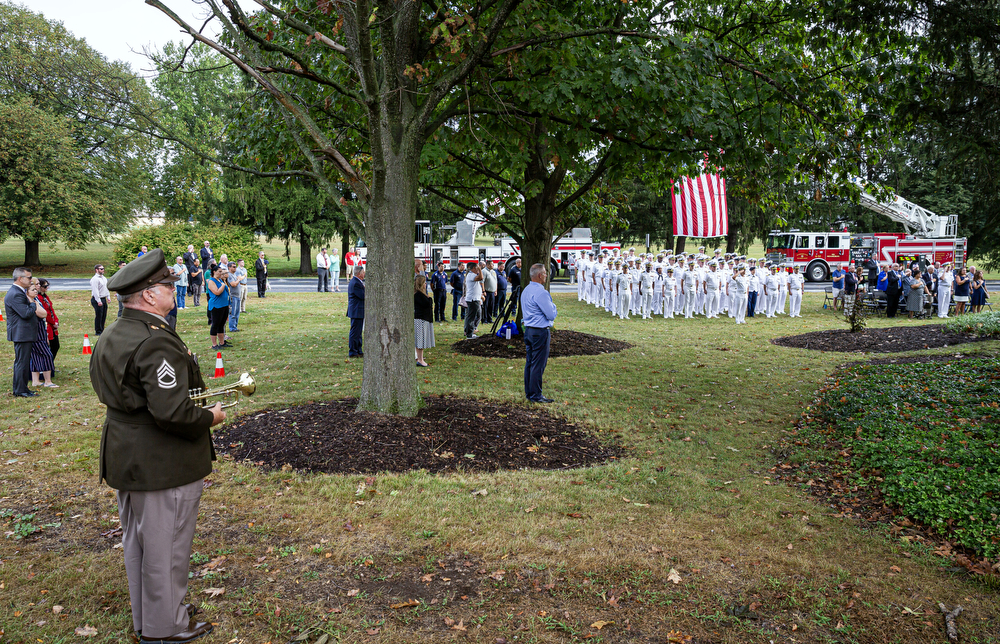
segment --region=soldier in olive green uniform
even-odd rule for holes
[[[142,642],[187,642],[211,632],[212,624],[195,621],[193,607],[183,603],[187,590],[189,559],[204,477],[210,473],[215,456],[209,428],[225,419],[225,412],[218,405],[208,410],[197,405],[189,397],[189,389],[205,387],[195,358],[165,319],[174,306],[174,283],[178,278],[167,268],[161,249],[155,249],[127,265],[109,280],[108,287],[123,296],[124,314],[106,330],[90,361],[90,377],[98,398],[108,407],[100,445],[100,477],[117,491],[134,628]]]

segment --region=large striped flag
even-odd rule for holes
[[[683,177],[671,186],[674,235],[705,238],[725,236],[728,232],[728,220],[725,181],[720,174],[706,174],[695,177]]]

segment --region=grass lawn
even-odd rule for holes
[[[942,559],[891,537],[888,528],[865,528],[841,517],[800,490],[773,483],[771,447],[794,425],[836,365],[858,358],[771,345],[770,337],[845,326],[822,307],[822,294],[806,295],[802,320],[756,318],[738,328],[729,320],[613,320],[567,295],[556,295],[560,327],[627,340],[636,346],[620,354],[550,359],[544,391],[558,402],[545,409],[630,446],[627,458],[588,469],[435,475],[422,472],[365,477],[268,472],[226,459],[218,461],[202,500],[192,559],[189,600],[201,603],[217,630],[206,642],[259,643],[297,641],[406,642],[465,640],[483,642],[939,642],[945,639],[937,602],[966,607],[958,623],[965,642],[996,642],[1000,635],[997,595]],[[59,292],[52,299],[61,318],[60,389],[42,391],[40,398],[1,401],[0,507],[4,532],[38,532],[24,539],[0,538],[0,628],[3,642],[78,642],[74,629],[90,625],[98,631],[92,642],[125,642],[131,623],[114,492],[96,481],[102,409],[90,388],[86,357],[79,355],[83,334],[92,331],[92,312],[84,292]],[[243,370],[253,372],[259,387],[241,413],[354,395],[360,387],[361,363],[347,360],[346,295],[295,294],[250,300],[226,363],[229,383]],[[461,336],[458,323],[437,326],[438,346],[426,352],[431,367],[418,373],[421,391],[521,403],[523,363],[456,355],[449,346]],[[209,375],[213,369],[204,310],[182,310],[178,329]],[[9,382],[13,351],[9,342],[0,349],[0,376]],[[962,346],[963,353],[996,354],[996,340]]]

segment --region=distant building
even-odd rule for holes
[[[140,212],[135,213],[131,227],[141,227],[162,225],[165,221],[165,213],[161,211],[156,213]]]

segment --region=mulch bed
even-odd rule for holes
[[[866,329],[857,333],[852,333],[847,329],[820,331],[772,339],[773,344],[788,347],[809,349],[821,351],[850,352],[892,353],[953,346],[968,343],[994,339],[989,337],[981,337],[971,334],[946,331],[943,324],[930,324],[919,326],[907,326]]]
[[[489,471],[508,469],[558,469],[580,467],[618,458],[624,451],[620,445],[606,444],[565,420],[550,415],[540,406],[523,407],[455,397],[431,396],[415,418],[356,411],[357,400],[349,398],[261,412],[240,419],[213,433],[216,448],[238,460],[251,462],[269,470],[288,469],[320,473],[372,473],[381,471],[400,472],[422,469],[432,472]]]
[[[619,352],[632,347],[631,343],[569,330],[554,330],[551,335],[550,350],[550,358],[584,355],[596,355]],[[522,335],[514,336],[509,340],[489,334],[476,338],[457,342],[451,346],[458,353],[476,356],[515,359],[525,359],[526,351]]]

